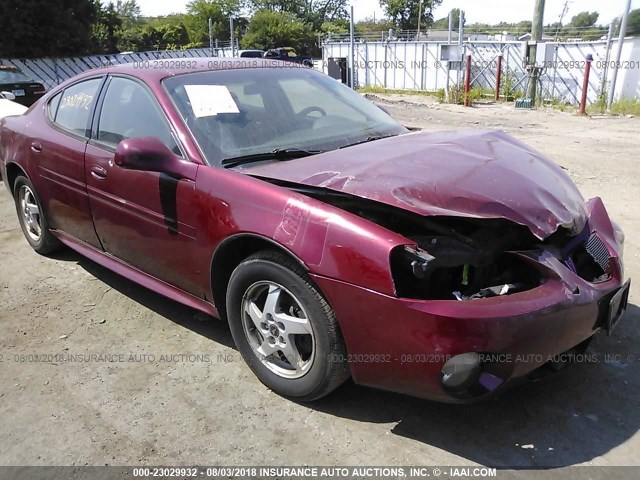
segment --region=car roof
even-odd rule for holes
[[[73,79],[96,75],[97,73],[116,74],[124,74],[136,77],[148,83],[159,83],[166,78],[185,74],[209,71],[236,70],[256,68],[304,68],[291,63],[273,59],[253,58],[204,57],[200,58],[183,58],[148,60],[102,67],[85,71]]]

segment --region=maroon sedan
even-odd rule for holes
[[[587,202],[558,165],[504,133],[484,131],[432,133],[410,132],[373,104],[332,79],[312,70],[265,60],[229,61],[204,59],[172,65],[126,65],[85,72],[51,91],[23,116],[4,118],[0,124],[0,164],[27,240],[37,253],[47,254],[64,245],[152,290],[228,322],[238,349],[259,380],[279,394],[305,401],[325,396],[351,376],[356,383],[446,401],[471,401],[485,398],[532,374],[559,368],[580,353],[598,331],[612,332],[626,307],[629,290],[622,267],[623,233],[610,219],[599,197]]]

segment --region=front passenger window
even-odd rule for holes
[[[182,154],[171,132],[168,122],[157,104],[155,99],[147,89],[135,81],[119,77],[114,77],[109,84],[100,115],[98,129],[97,140],[110,145],[114,147],[123,140],[136,137],[146,137],[151,136],[159,139],[178,156]]]

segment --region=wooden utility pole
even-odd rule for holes
[[[528,87],[527,98],[531,99],[535,106],[536,92],[540,69],[536,67],[536,62],[537,44],[541,41],[543,32],[543,24],[545,0],[536,0],[533,20],[529,53],[529,83]]]

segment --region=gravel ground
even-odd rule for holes
[[[521,386],[490,402],[471,406],[450,406],[347,384],[329,397],[310,405],[294,403],[274,395],[256,380],[233,347],[228,326],[139,287],[68,250],[47,259],[32,252],[21,234],[10,195],[1,185],[0,210],[0,465],[110,465],[161,464],[290,465],[473,465],[536,467],[586,465],[640,465],[640,407],[639,340],[640,297],[633,290],[628,315],[612,337],[599,336],[590,349],[601,358],[593,364],[579,364],[543,382]],[[631,118],[582,118],[554,111],[519,111],[500,105],[482,105],[471,109],[433,104],[428,98],[395,95],[379,98],[399,121],[428,130],[466,129],[503,129],[561,163],[587,197],[602,195],[612,217],[626,229],[626,274],[639,279],[640,185],[636,176],[640,136],[640,120]],[[74,362],[32,357],[58,354],[69,360],[69,356],[96,355]],[[99,354],[122,355],[117,361],[105,361]]]

